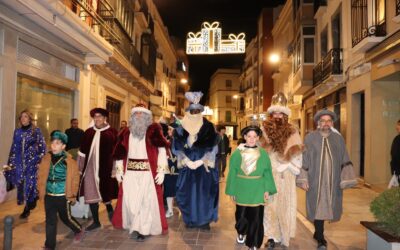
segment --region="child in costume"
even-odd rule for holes
[[[44,156],[39,166],[38,175],[38,184],[39,198],[45,201],[46,227],[46,239],[44,249],[55,249],[56,245],[57,225],[57,213],[65,225],[69,227],[75,234],[74,243],[80,242],[84,235],[84,231],[79,223],[71,215],[71,207],[76,201],[76,197],[78,192],[80,176],[79,170],[76,162],[70,154],[66,153],[65,149],[68,138],[66,134],[59,131],[56,131],[51,134],[51,151]]]
[[[257,145],[257,142],[262,133],[259,127],[251,125],[242,129],[241,134],[247,143],[240,144],[231,156],[230,160],[229,171],[225,193],[230,196],[236,204],[236,210],[235,214],[236,222],[235,227],[238,234],[237,239],[237,243],[246,245],[250,249],[256,249],[261,247],[264,235],[263,223],[264,211],[264,205],[270,195],[276,194],[276,189],[272,173],[271,165],[269,157],[265,150]]]

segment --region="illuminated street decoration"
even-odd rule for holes
[[[200,32],[195,33],[190,31],[187,36],[186,47],[186,54],[230,54],[245,53],[245,33],[241,33],[237,35],[233,34],[229,34],[226,40],[222,39],[222,34],[221,29],[219,26],[220,22],[207,23],[209,22],[203,22],[202,27]]]

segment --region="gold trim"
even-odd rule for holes
[[[261,176],[249,176],[237,174],[237,177],[247,179],[259,179],[263,177]]]
[[[137,161],[128,161],[127,168],[127,170],[150,170],[150,166],[149,162],[139,161],[135,162]]]
[[[67,215],[70,222],[75,226],[81,230],[82,230],[82,226],[80,224],[76,224],[78,223],[74,220],[76,218],[72,218],[71,213],[71,205],[69,201],[67,200],[66,204],[67,208]]]

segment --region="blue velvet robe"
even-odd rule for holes
[[[20,206],[24,201],[33,202],[37,197],[37,172],[39,163],[46,152],[46,146],[44,138],[39,128],[33,128],[35,129],[29,128],[27,129],[19,128],[14,131],[13,141],[11,147],[8,161],[8,165],[13,169],[4,172],[7,182],[8,182],[17,187],[17,201]]]
[[[178,157],[178,168],[180,168],[177,182],[176,197],[176,201],[179,207],[186,225],[190,227],[198,227],[218,220],[219,179],[218,174],[218,169],[214,167],[215,157],[217,151],[218,137],[213,124],[203,117],[203,124],[198,134],[198,139],[193,143],[192,147],[188,147],[188,132],[180,126],[174,130],[172,149],[173,153]],[[208,173],[203,165],[194,170],[180,164],[185,157],[192,161],[203,160],[210,168]]]

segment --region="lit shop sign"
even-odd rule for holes
[[[210,106],[205,106],[204,108],[204,112],[203,110],[202,115],[212,116],[213,114],[213,110],[208,107]]]
[[[188,32],[186,43],[186,54],[230,54],[245,53],[245,33],[241,33],[237,35],[233,34],[229,34],[226,40],[222,39],[222,34],[221,29],[219,26],[219,22],[207,23],[209,22],[203,22],[202,26],[201,31],[196,33],[192,32]]]

